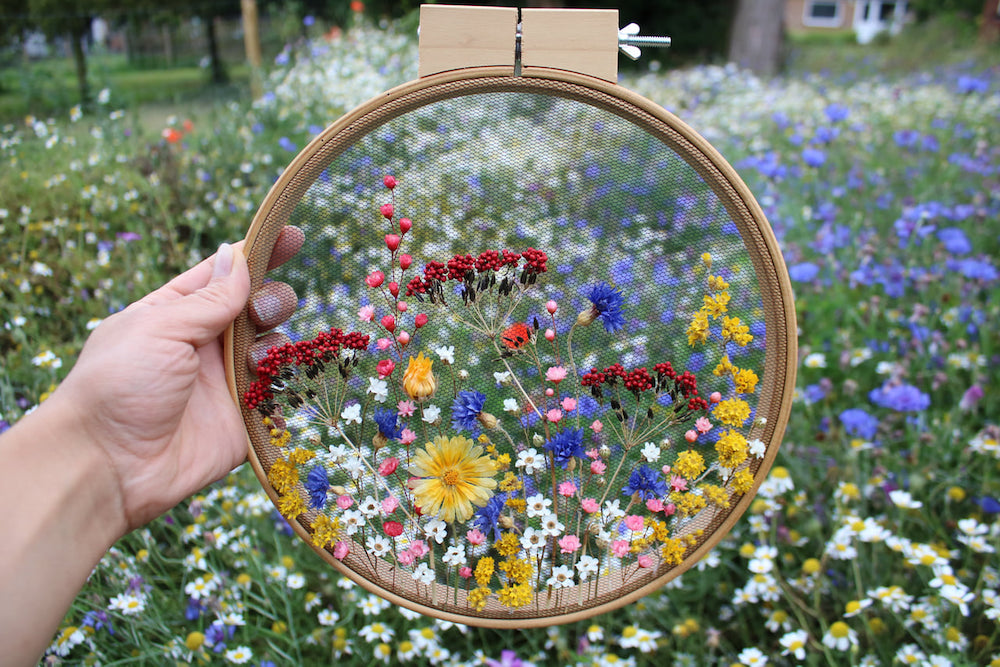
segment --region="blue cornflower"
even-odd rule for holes
[[[621,311],[624,300],[623,294],[606,282],[602,282],[591,289],[588,298],[592,304],[593,314],[602,321],[606,331],[611,332],[617,331],[625,325],[625,319]]]
[[[115,632],[112,626],[107,612],[103,610],[91,611],[86,613],[81,624],[82,627],[92,627],[95,632],[107,627],[109,635],[114,635]]]
[[[849,108],[840,104],[834,103],[827,106],[824,110],[824,112],[827,118],[831,123],[835,123],[843,121],[847,119],[849,115]]]
[[[555,462],[560,468],[566,469],[571,458],[575,457],[583,459],[586,455],[582,445],[583,435],[583,429],[570,429],[564,430],[557,434],[545,444],[545,449],[553,453]]]
[[[826,155],[824,151],[811,147],[807,147],[802,152],[802,159],[809,167],[820,167],[826,162]]]
[[[458,431],[476,430],[478,426],[478,417],[482,410],[487,396],[477,391],[470,391],[466,390],[458,393],[452,405],[452,427]]]
[[[278,140],[278,145],[283,149],[290,152],[293,152],[297,151],[297,145],[287,137],[283,136]]]
[[[869,394],[870,401],[879,406],[901,412],[919,412],[927,409],[930,405],[930,396],[912,385],[906,384],[900,384],[893,386],[874,389]]]
[[[937,230],[937,236],[948,252],[954,254],[966,254],[972,251],[972,246],[970,242],[962,229],[952,227],[942,228]]]
[[[624,496],[631,496],[638,493],[641,500],[647,500],[664,496],[667,494],[667,484],[660,474],[656,471],[642,464],[640,467],[632,471],[627,484],[623,489]]]
[[[875,417],[864,410],[859,408],[853,408],[842,411],[839,418],[847,434],[867,440],[873,439],[877,431],[879,420]]]
[[[473,520],[475,527],[486,535],[493,535],[492,540],[499,540],[501,533],[498,523],[499,517],[505,505],[508,495],[506,491],[492,496],[489,500],[486,505],[476,510]]]
[[[379,433],[388,440],[397,440],[401,437],[402,431],[402,427],[397,424],[397,415],[396,410],[377,408],[374,414],[374,420],[377,425]]]
[[[308,474],[304,485],[310,499],[309,504],[311,508],[318,509],[322,509],[326,503],[327,495],[330,486],[326,468],[322,465],[317,465],[312,468]]]
[[[815,263],[809,262],[804,262],[788,266],[789,277],[796,282],[808,283],[815,279],[819,272],[819,268]]]

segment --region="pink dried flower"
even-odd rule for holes
[[[710,394],[709,399],[711,403],[715,404],[720,402],[722,398],[721,392],[714,392]]]
[[[571,397],[566,397],[562,399],[561,404],[562,408],[567,412],[573,412],[577,407],[577,402],[575,398]]]
[[[380,323],[385,329],[391,333],[395,330],[396,322],[394,316],[387,314],[381,318]]]
[[[368,305],[361,307],[358,311],[358,316],[361,321],[370,322],[374,321],[374,314],[375,310],[373,306]]]
[[[349,554],[350,550],[350,544],[346,541],[338,541],[335,545],[333,554],[335,558],[341,560]]]
[[[582,546],[578,536],[570,534],[565,536],[558,541],[561,553],[573,553],[579,549]]]
[[[399,258],[399,264],[401,269],[405,270],[411,266],[413,259],[411,255],[407,254],[402,254]]]
[[[655,498],[651,498],[646,501],[646,506],[648,510],[654,513],[658,512],[663,511],[664,507],[662,500]]]
[[[709,419],[705,417],[699,417],[695,423],[695,428],[700,434],[704,434],[711,430],[713,426]]]
[[[399,505],[399,501],[393,496],[389,496],[381,501],[381,506],[384,513],[388,515],[393,513],[397,509]]]
[[[387,203],[382,205],[381,204],[379,211],[385,218],[390,219],[394,216],[394,207],[392,203]]]
[[[565,497],[571,497],[577,492],[577,487],[574,483],[570,481],[566,481],[559,484],[558,489],[559,494]]]
[[[383,359],[378,362],[376,368],[379,378],[380,379],[384,379],[391,375],[395,367],[395,362],[390,359]]]
[[[336,502],[337,506],[342,510],[346,510],[352,506],[354,502],[352,497],[345,494],[337,497]]]
[[[464,579],[468,579],[472,577],[473,571],[470,567],[464,566],[459,569],[458,573],[460,577]]]
[[[558,384],[560,382],[566,377],[567,373],[566,369],[561,366],[555,366],[547,369],[545,376],[548,381]]]
[[[392,339],[386,338],[379,338],[376,343],[376,346],[379,351],[384,351],[392,346]]]
[[[594,461],[600,457],[599,452],[597,448],[592,448],[586,451],[586,456]]]
[[[558,308],[557,302],[553,300],[549,300],[546,304],[546,310],[551,314],[555,314]]]
[[[378,468],[379,474],[384,477],[387,477],[395,472],[400,461],[395,457],[391,457],[391,456],[382,461]]]
[[[611,548],[612,552],[615,556],[620,558],[624,557],[628,554],[630,549],[628,541],[622,540],[617,540],[612,543]]]
[[[546,417],[549,422],[554,423],[558,423],[562,418],[563,414],[561,410],[554,408],[546,411]]]
[[[674,491],[683,491],[687,490],[687,480],[683,477],[679,475],[672,475],[670,481],[671,489]]]
[[[410,417],[414,414],[415,408],[414,402],[409,400],[400,400],[397,405],[397,412],[399,416],[406,417]]]
[[[401,240],[401,236],[396,234],[386,234],[384,238],[387,247],[391,252],[395,252],[399,247]]]
[[[651,555],[647,554],[642,554],[637,559],[637,563],[640,568],[648,568],[652,567],[653,563],[653,559]]]
[[[401,233],[405,235],[412,227],[412,221],[407,218],[401,218],[399,221],[399,226]]]
[[[598,512],[600,508],[599,503],[593,498],[588,497],[581,500],[581,506],[583,510],[589,514],[592,514]]]
[[[644,530],[644,520],[642,516],[636,515],[629,515],[625,517],[624,522],[626,526],[630,531],[637,532]]]
[[[485,541],[485,536],[479,529],[473,529],[468,531],[466,535],[466,539],[473,545],[477,546],[483,544]]]
[[[595,460],[591,462],[590,469],[591,473],[597,475],[603,474],[607,468],[606,464],[600,460]]]
[[[545,339],[550,342],[554,341],[556,336],[556,332],[551,328],[547,328],[544,333]]]
[[[672,503],[668,503],[664,508],[664,512],[668,517],[674,514],[676,510],[676,506]]]
[[[397,184],[395,177],[391,175],[387,175],[383,177],[383,182],[385,187],[391,190],[395,188]]]
[[[414,554],[417,558],[421,558],[428,553],[429,553],[429,549],[424,541],[420,540],[421,541],[415,541],[410,545],[410,549]]]
[[[404,428],[401,433],[400,438],[400,442],[405,446],[412,444],[416,440],[417,434],[413,431],[407,428]]]
[[[405,566],[412,565],[416,558],[415,554],[411,550],[407,549],[397,553],[397,559],[399,563]]]
[[[602,422],[599,420],[594,420],[590,426],[591,429],[596,433],[601,433],[603,426]]]
[[[692,443],[696,441],[698,437],[698,434],[693,428],[685,433],[685,438],[687,442]]]

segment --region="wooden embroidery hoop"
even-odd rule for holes
[[[292,211],[331,160],[384,123],[433,102],[484,92],[538,93],[576,101],[608,111],[644,129],[683,158],[715,192],[741,235],[759,282],[767,334],[762,384],[758,391],[756,436],[767,444],[766,454],[752,464],[754,486],[724,513],[715,512],[701,524],[706,533],[682,563],[657,576],[636,577],[629,586],[615,586],[612,577],[606,577],[599,593],[586,605],[545,602],[514,610],[503,608],[493,598],[482,613],[464,605],[464,591],[459,591],[458,604],[438,599],[428,600],[406,576],[389,587],[385,578],[376,582],[333,556],[330,550],[313,547],[324,560],[368,591],[409,609],[447,621],[496,628],[541,627],[580,620],[632,603],[683,573],[709,552],[727,534],[749,506],[774,461],[789,417],[796,372],[797,348],[795,313],[791,286],[778,243],[758,203],[731,166],[706,140],[664,108],[617,84],[618,10],[562,10],[426,5],[421,8],[420,75],[417,80],[398,86],[341,117],[320,134],[290,163],[262,203],[247,234],[245,246],[253,291],[262,285],[273,248]],[[243,412],[249,439],[249,460],[270,499],[277,504],[277,495],[266,478],[277,454],[257,413],[246,408],[240,398],[252,379],[245,360],[257,333],[245,309],[225,334],[227,374],[232,395]],[[295,532],[311,546],[310,513],[290,522]]]

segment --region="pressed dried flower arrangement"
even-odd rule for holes
[[[273,346],[247,363],[255,335],[247,314],[236,321],[231,338],[231,376],[251,438],[250,460],[281,515],[329,562],[370,590],[417,611],[465,623],[513,627],[569,621],[626,604],[683,572],[729,531],[771,466],[787,417],[794,380],[795,330],[791,293],[780,252],[760,209],[730,166],[699,136],[657,105],[597,77],[537,65],[529,67],[482,66],[432,74],[393,90],[332,124],[291,163],[264,202],[248,235],[247,250],[255,287],[268,279],[287,283],[284,299],[296,298],[296,315],[280,326]],[[295,259],[268,274],[267,261],[283,226],[301,227],[307,241]]]

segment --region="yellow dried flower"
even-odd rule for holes
[[[737,493],[744,494],[750,490],[753,484],[753,476],[748,469],[742,469],[733,474],[732,485],[733,490]]]
[[[720,276],[710,275],[708,277],[708,284],[710,288],[715,291],[723,291],[729,289],[729,283],[725,281],[725,279]]]
[[[299,476],[298,469],[288,461],[282,458],[278,458],[273,464],[267,474],[268,480],[274,489],[280,494],[286,493],[298,484],[299,480]]]
[[[749,327],[741,323],[740,318],[727,316],[723,318],[722,336],[724,340],[730,340],[744,347],[753,340],[753,336],[749,333]]]
[[[694,316],[687,330],[688,344],[692,346],[707,341],[709,334],[709,328],[708,315],[704,310],[699,310]]]
[[[513,586],[504,586],[498,593],[498,597],[501,605],[508,607],[515,608],[526,606],[532,602],[534,593],[529,583],[524,583]]]
[[[728,292],[720,292],[714,295],[707,295],[703,297],[703,305],[702,309],[714,318],[720,317],[727,312],[727,307],[730,300],[730,296]]]
[[[703,456],[694,450],[686,450],[678,455],[674,466],[674,470],[683,477],[689,480],[695,479],[705,468]]]
[[[664,561],[670,565],[678,565],[683,561],[686,548],[680,540],[674,538],[664,539],[661,549],[661,555]]]
[[[754,392],[759,379],[753,370],[749,369],[739,369],[733,367],[734,372],[733,376],[735,385],[735,390],[737,394],[750,394]]]
[[[469,592],[467,598],[469,606],[473,608],[477,611],[482,611],[485,607],[491,592],[487,587],[479,587]]]
[[[498,553],[502,556],[508,557],[517,554],[521,548],[519,537],[514,533],[507,532],[503,534],[500,539],[495,542],[494,546]]]
[[[528,582],[534,574],[534,569],[531,563],[523,559],[513,558],[500,563],[499,569],[505,573],[510,581],[519,584]]]
[[[511,508],[514,511],[518,513],[524,513],[526,510],[526,501],[524,498],[510,497],[505,502],[506,506]]]
[[[713,375],[720,377],[731,374],[734,368],[728,356],[729,355],[724,355],[713,371]]]
[[[278,500],[278,509],[282,516],[291,521],[301,514],[307,511],[307,505],[305,500],[298,491],[294,491],[285,495],[280,496]]]
[[[700,487],[708,501],[721,508],[726,509],[730,507],[729,494],[724,488],[716,485],[706,484],[700,486]]]
[[[433,360],[424,356],[421,351],[416,358],[411,356],[403,377],[403,389],[410,398],[418,402],[430,398],[437,389],[437,381],[432,371]]]
[[[690,492],[679,494],[675,502],[678,511],[681,515],[688,516],[693,516],[703,509],[707,504],[704,497]]]
[[[713,413],[714,417],[724,424],[734,426],[742,426],[750,416],[750,407],[748,403],[741,399],[734,398],[721,401],[716,407]]]
[[[744,436],[738,432],[733,430],[728,430],[722,434],[717,442],[715,447],[718,454],[718,462],[720,466],[731,469],[735,469],[746,460],[749,454],[748,444]]]
[[[339,519],[330,517],[324,514],[320,514],[311,524],[313,530],[312,541],[315,546],[319,548],[323,548],[334,545],[337,540],[340,527]]]
[[[491,557],[481,557],[477,563],[474,573],[475,580],[479,586],[483,587],[487,586],[494,572],[494,559]]]
[[[300,465],[309,461],[316,456],[315,452],[300,447],[295,449],[289,453],[288,458],[289,463],[296,465]]]

